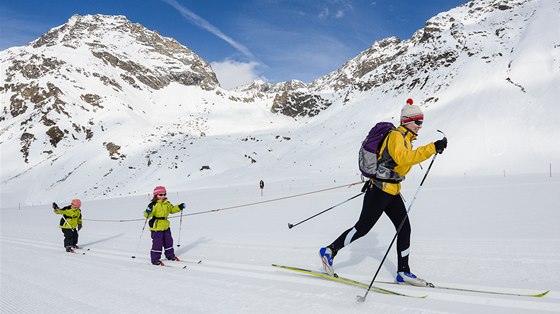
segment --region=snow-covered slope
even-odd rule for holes
[[[83,202],[84,227],[80,232],[79,244],[84,246],[85,256],[64,252],[62,234],[57,226],[61,216],[53,214],[49,205],[2,209],[0,247],[1,313],[143,313],[166,312],[189,313],[410,313],[559,313],[560,309],[560,238],[556,226],[560,213],[557,209],[560,180],[533,176],[439,179],[429,176],[411,211],[412,239],[410,265],[416,274],[437,284],[502,292],[533,293],[552,290],[545,298],[518,297],[404,287],[379,283],[375,285],[418,296],[429,295],[425,300],[369,293],[365,303],[356,303],[356,295],[363,296],[366,290],[273,268],[273,263],[319,270],[322,265],[317,252],[354,223],[359,214],[361,199],[355,199],[292,229],[287,229],[287,223],[295,223],[359,193],[360,186],[338,189],[279,201],[188,216],[199,212],[257,202],[320,189],[334,184],[325,181],[321,187],[315,179],[266,183],[262,198],[256,181],[250,185],[211,186],[180,191],[168,189],[171,202],[187,202],[187,208],[181,224],[179,214],[170,219],[177,256],[193,262],[184,269],[152,266],[149,259],[151,241],[148,229],[142,232],[143,220],[141,214],[148,201],[147,196],[100,200]],[[338,275],[369,283],[394,234],[394,227],[384,215],[370,233],[339,252],[334,262]],[[396,266],[396,255],[393,247],[378,276],[378,281],[392,281]],[[408,200],[412,198],[418,178],[409,178],[402,195]],[[48,199],[63,204],[62,199]]]

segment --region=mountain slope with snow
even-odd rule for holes
[[[409,40],[389,38],[376,43],[337,70],[308,84],[295,81],[276,84],[258,83],[232,91],[222,90],[206,62],[187,48],[121,17],[99,16],[72,17],[68,23],[47,33],[29,46],[9,49],[1,53],[2,68],[7,74],[0,92],[2,111],[0,140],[2,147],[2,207],[15,205],[7,195],[17,191],[27,205],[70,192],[73,196],[88,199],[140,194],[157,182],[175,186],[212,184],[216,181],[242,183],[258,181],[262,177],[283,180],[314,177],[318,180],[337,181],[358,178],[356,156],[359,143],[374,123],[383,120],[396,122],[405,99],[410,97],[425,110],[426,120],[416,145],[424,145],[442,136],[435,129],[443,130],[449,139],[449,146],[434,175],[506,175],[536,173],[546,176],[560,164],[560,147],[553,142],[560,134],[549,118],[560,114],[558,107],[554,105],[560,84],[560,37],[558,33],[560,5],[557,1],[521,0],[478,0],[435,16]]]

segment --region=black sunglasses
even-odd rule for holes
[[[157,194],[157,196],[166,196],[166,194]]]
[[[419,126],[423,124],[423,120],[415,120],[414,123]]]

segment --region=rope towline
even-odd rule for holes
[[[231,209],[251,206],[273,202],[293,198],[314,194],[341,188],[345,187],[349,188],[357,184],[364,183],[361,181],[357,182],[319,190],[303,193],[282,197],[268,200],[250,203],[233,206],[203,211],[185,214],[182,216],[191,216],[209,213],[221,211]],[[116,223],[139,221],[144,221],[146,218],[140,218],[136,219],[124,219],[114,220],[92,219],[81,219],[85,221],[108,222],[118,222]],[[174,219],[179,217],[177,216],[172,216],[167,219]]]

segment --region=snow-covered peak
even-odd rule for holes
[[[208,63],[190,50],[173,39],[162,36],[157,32],[149,30],[137,23],[133,23],[123,16],[98,15],[72,16],[66,24],[52,29],[44,35],[31,43],[29,53],[48,53],[59,49],[70,54],[72,50],[80,51],[75,53],[92,54],[96,57],[111,65],[128,71],[139,72],[158,72],[152,75],[158,77],[160,82],[149,81],[153,83],[151,87],[161,88],[162,85],[169,84],[165,81],[174,81],[186,85],[197,85],[207,89],[213,89],[219,85],[215,75]]]

